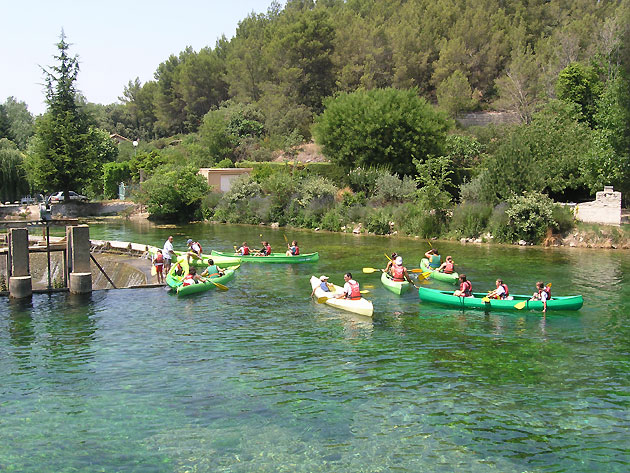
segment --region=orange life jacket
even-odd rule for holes
[[[405,267],[403,266],[393,265],[391,269],[391,271],[392,277],[394,281],[403,281],[405,280],[404,275]]]
[[[460,290],[464,295],[466,297],[471,297],[472,295],[472,286],[471,282],[467,280],[467,281],[462,282],[460,285]]]
[[[454,263],[450,262],[447,261],[444,269],[444,273],[453,273],[454,269]]]
[[[359,285],[360,284],[353,280],[351,280],[347,282],[350,284],[351,290],[350,297],[346,293],[346,298],[353,300],[357,300],[361,299],[361,297]]]

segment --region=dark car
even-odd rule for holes
[[[85,196],[77,193],[73,191],[69,191],[69,197],[71,201],[76,201],[87,202],[89,199]],[[54,203],[63,202],[64,198],[64,193],[61,191],[51,195],[49,198],[49,202]]]

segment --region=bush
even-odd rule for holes
[[[513,242],[513,233],[509,223],[509,217],[506,212],[508,204],[504,202],[495,206],[490,217],[488,224],[488,229],[497,243],[498,242]]]
[[[534,192],[525,192],[520,196],[513,196],[508,201],[509,208],[506,211],[515,239],[522,239],[529,242],[538,243],[545,237],[548,228],[552,228],[556,226],[553,216],[553,211],[554,203],[549,197],[542,193],[533,191]]]
[[[455,207],[450,224],[450,230],[456,237],[466,237],[475,238],[482,234],[486,228],[493,210],[492,206],[486,204],[476,203],[464,203]]]
[[[442,233],[443,228],[443,223],[436,213],[430,210],[426,210],[423,206],[413,203],[409,203],[398,207],[392,216],[398,230],[406,235],[415,236],[419,236],[423,238],[438,236]]]
[[[389,171],[383,167],[370,167],[366,168],[358,167],[348,172],[348,181],[353,191],[358,192],[362,192],[367,196],[371,196],[375,189],[376,180],[383,174],[385,173],[389,174]]]
[[[209,219],[213,218],[214,213],[215,209],[221,200],[223,194],[216,192],[211,192],[205,196],[202,200],[201,205],[201,212],[204,219]]]
[[[555,223],[555,227],[558,232],[562,234],[571,230],[575,225],[575,221],[573,211],[570,207],[557,204],[553,206],[552,212],[552,216]]]
[[[402,180],[398,176],[387,173],[382,173],[376,180],[374,198],[379,201],[384,203],[403,202],[413,198],[417,190],[415,180],[409,176],[404,176]]]
[[[390,227],[389,223],[391,219],[391,214],[387,210],[383,208],[378,208],[380,209],[375,209],[369,213],[366,219],[365,223],[367,231],[378,235],[385,235],[390,233]]]
[[[338,190],[336,186],[327,179],[319,176],[311,176],[313,177],[308,177],[302,181],[299,190],[300,197],[299,202],[304,208],[316,201],[321,205],[326,205],[330,206],[334,201],[335,196]]]
[[[227,158],[224,158],[216,164],[215,168],[231,168],[235,167],[234,164],[231,159]]]
[[[104,163],[102,168],[103,170],[104,198],[109,199],[113,199],[118,197],[119,185],[122,182],[128,182],[131,178],[130,162],[110,162],[108,163]]]
[[[147,210],[152,218],[164,221],[189,221],[201,218],[201,201],[207,195],[209,190],[206,180],[197,173],[197,169],[192,167],[174,168],[167,165],[158,169],[150,179],[142,183],[142,194],[141,199],[147,206]]]
[[[324,215],[321,220],[321,227],[326,230],[338,232],[344,224],[344,218],[343,220],[341,209],[338,207],[331,209],[326,213]]]

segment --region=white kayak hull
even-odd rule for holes
[[[343,288],[339,286],[333,285],[335,289],[335,293],[323,291],[320,286],[321,280],[313,275],[310,280],[312,289],[316,289],[314,294],[316,298],[327,297],[329,298],[324,302],[331,306],[357,314],[369,317],[372,317],[373,313],[373,306],[372,302],[362,298],[358,300],[351,300],[340,298],[341,299],[334,298],[334,294],[340,294],[343,292]]]

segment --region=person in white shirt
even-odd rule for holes
[[[165,274],[169,273],[171,266],[172,260],[175,254],[174,249],[172,242],[173,240],[173,236],[169,236],[165,242],[163,248],[162,252],[164,261],[164,268]]]

